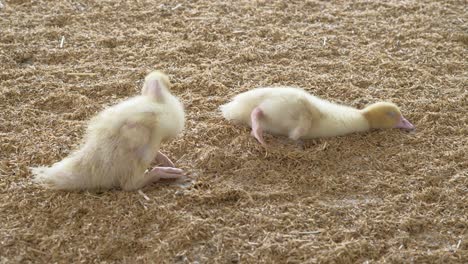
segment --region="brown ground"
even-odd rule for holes
[[[462,263],[468,261],[468,99],[467,85],[468,12],[466,1],[332,1],[240,1],[232,4],[219,1],[165,1],[155,4],[150,1],[54,1],[0,0],[4,7],[0,11],[0,160],[0,263],[32,262],[39,263],[104,262],[251,263],[330,263],[369,262]],[[45,190],[32,184],[28,166],[53,163],[67,155],[80,140],[87,120],[102,108],[138,93],[145,73],[153,69],[160,69],[170,74],[175,86],[173,90],[185,103],[187,115],[187,127],[183,136],[163,148],[176,163],[199,178],[190,188],[158,185],[143,189],[149,200],[138,192],[70,193]],[[390,100],[400,105],[407,118],[417,126],[417,132],[377,131],[334,138],[306,141],[302,147],[283,138],[267,137],[271,147],[266,151],[250,137],[248,129],[232,125],[222,119],[216,109],[235,94],[260,85],[298,85],[319,96],[359,107],[381,100]],[[74,73],[92,73],[80,77]]]

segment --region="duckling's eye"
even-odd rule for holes
[[[393,118],[394,116],[395,118],[397,114],[394,112],[387,112],[387,116],[388,115]]]

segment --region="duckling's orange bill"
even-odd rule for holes
[[[415,129],[415,126],[411,123],[405,118],[402,115],[399,121],[395,127],[395,128],[399,128],[404,129],[411,130]]]

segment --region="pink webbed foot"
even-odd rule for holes
[[[155,167],[149,172],[153,178],[153,182],[159,181],[165,179],[176,180],[187,177],[186,176],[183,170],[178,168],[166,167]]]
[[[258,107],[257,107],[252,111],[251,116],[252,130],[251,134],[263,145],[266,146],[266,144],[263,138],[263,131],[260,125],[260,120],[259,120],[264,114],[262,110]]]
[[[151,170],[146,172],[142,175],[138,177],[132,177],[123,182],[122,187],[123,189],[128,191],[135,190],[142,188],[145,186],[155,182],[158,182],[166,180],[170,180],[174,181],[187,178],[187,177],[184,173],[184,171],[178,168],[166,167],[155,167]]]

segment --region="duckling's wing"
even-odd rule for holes
[[[319,108],[312,102],[306,98],[300,98],[297,103],[301,105],[301,111],[303,114],[302,116],[306,119],[312,121],[318,121],[323,115]]]
[[[297,100],[297,109],[298,113],[296,115],[298,119],[296,126],[291,129],[288,136],[293,140],[297,140],[307,134],[307,131],[315,124],[319,122],[323,115],[319,109],[311,102],[305,98],[301,98]]]
[[[136,148],[141,147],[147,144],[150,139],[152,132],[156,125],[158,121],[157,120],[156,113],[150,112],[140,112],[134,114],[130,117],[128,117],[124,120],[122,120],[122,124],[119,135],[123,142],[129,145],[128,147],[132,148]]]

